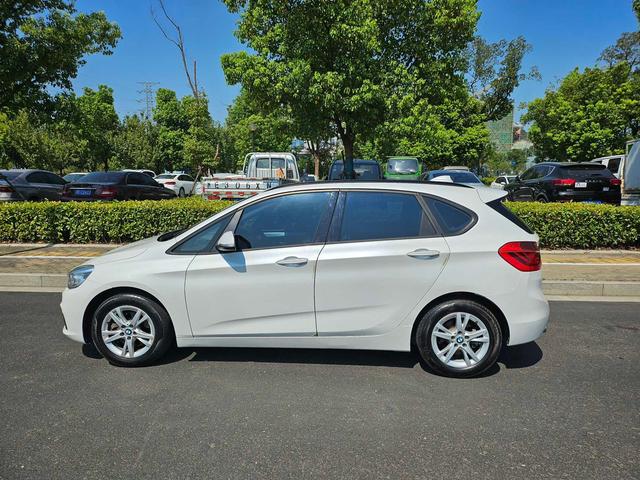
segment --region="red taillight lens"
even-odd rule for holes
[[[620,179],[616,178],[611,178],[610,181],[610,185],[613,186],[620,186],[622,182]]]
[[[553,185],[562,186],[574,186],[576,182],[576,179],[572,179],[568,178],[570,179],[553,179],[552,182]]]
[[[115,197],[117,192],[116,188],[112,187],[98,187],[95,192],[96,196],[96,197],[103,198],[111,198]]]
[[[528,272],[541,270],[541,258],[539,248],[537,242],[509,242],[502,246],[498,251],[499,255],[512,266],[521,271]]]
[[[167,185],[174,185],[177,183],[174,181],[166,181],[168,182],[164,182],[165,187]]]
[[[0,192],[6,193],[10,193],[14,191],[10,186],[6,185],[0,185]]]

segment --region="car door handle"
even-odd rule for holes
[[[289,267],[300,267],[305,265],[309,262],[307,258],[299,258],[301,257],[290,256],[277,261],[276,263],[279,265]]]
[[[426,249],[420,248],[422,249],[417,249],[411,252],[407,253],[407,255],[413,258],[424,259],[431,259],[439,257],[440,253],[439,251]]]

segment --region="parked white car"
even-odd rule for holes
[[[138,366],[157,361],[175,341],[178,347],[281,347],[410,351],[414,347],[433,370],[446,375],[462,377],[477,375],[493,365],[504,346],[530,342],[541,336],[547,327],[549,308],[542,291],[538,238],[500,202],[504,192],[487,188],[476,189],[454,184],[422,183],[337,182],[299,184],[272,189],[233,205],[192,228],[139,241],[92,260],[70,272],[68,288],[63,293],[64,334],[79,342],[92,342],[111,363],[122,366]]]
[[[493,188],[500,189],[504,189],[504,186],[509,184],[513,182],[513,181],[516,177],[516,175],[501,175],[503,176],[499,176],[491,183],[490,187]]]
[[[184,197],[191,194],[194,189],[194,179],[190,175],[179,172],[173,173],[164,173],[155,177],[155,181],[174,191],[178,197]]]
[[[616,178],[620,178],[624,168],[624,163],[625,155],[611,155],[613,156],[601,157],[590,161],[593,163],[598,163],[604,165]]]
[[[134,172],[143,173],[151,177],[152,178],[156,177],[156,173],[153,171],[146,169],[124,169],[121,171],[130,172]]]

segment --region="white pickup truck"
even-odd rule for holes
[[[285,183],[291,183],[300,182],[300,175],[297,164],[296,158],[292,153],[280,152],[253,152],[245,156],[242,174],[233,175],[225,174],[202,178],[201,191],[203,198],[210,200],[224,199],[229,200],[240,200]]]

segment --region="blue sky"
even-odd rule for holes
[[[542,81],[526,81],[515,91],[514,98],[516,105],[543,95],[546,88],[554,84],[574,68],[594,65],[602,49],[614,43],[622,32],[637,29],[637,23],[631,11],[631,0],[479,0],[479,7],[482,13],[478,28],[480,34],[489,40],[510,39],[523,35],[534,49],[525,59],[525,69],[536,64],[542,75]],[[114,88],[117,112],[122,115],[139,111],[143,106],[138,100],[144,98],[138,91],[143,87],[136,82],[147,81],[159,82],[159,86],[176,90],[179,96],[190,93],[183,73],[178,50],[164,38],[152,20],[149,9],[152,4],[157,8],[157,0],[77,0],[77,6],[80,11],[104,10],[110,20],[119,23],[123,36],[112,56],[90,56],[74,82],[75,89],[79,92],[85,87],[96,88],[101,82]],[[238,92],[238,87],[226,85],[219,58],[224,53],[236,51],[242,48],[233,34],[236,20],[219,0],[165,0],[167,9],[183,28],[189,56],[198,61],[198,79],[210,98],[210,111],[215,120],[224,121],[226,109]]]

